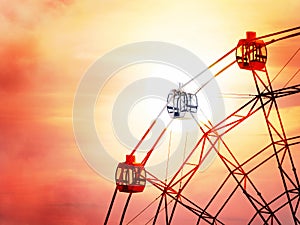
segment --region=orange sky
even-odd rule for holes
[[[22,224],[39,225],[58,225],[83,224],[94,225],[103,223],[115,184],[96,174],[87,164],[78,150],[74,137],[72,123],[72,108],[77,86],[86,70],[95,60],[116,47],[133,42],[150,40],[169,42],[183,47],[191,51],[199,57],[208,65],[236,45],[239,39],[244,38],[246,30],[255,30],[260,35],[298,26],[300,22],[299,16],[300,2],[296,0],[275,2],[270,0],[264,1],[255,0],[251,1],[190,1],[186,3],[179,1],[117,1],[41,0],[12,1],[0,0],[0,43],[0,94],[1,98],[0,111],[0,126],[1,130],[0,143],[0,224],[9,225]],[[225,139],[241,161],[270,142],[266,139],[263,121],[260,114]],[[197,203],[207,202],[226,172],[223,165],[216,159],[214,164],[204,172],[196,176],[189,185],[187,195]],[[217,81],[223,93],[255,93],[254,84],[249,71],[242,71],[236,65],[218,78]],[[271,45],[268,49],[269,56],[267,65],[272,78],[299,46],[299,37]],[[300,109],[298,95],[278,101],[288,136],[299,134],[298,119]],[[240,190],[232,202],[220,217],[228,224],[244,224],[252,217],[236,205],[242,204],[251,209]],[[147,187],[145,193],[134,196],[126,216],[127,221],[135,215],[135,211],[148,203],[158,196],[159,192],[151,187]],[[271,173],[271,164],[265,167],[265,174],[254,173],[254,180],[266,195],[278,186],[278,180],[266,179]],[[288,79],[299,67],[299,55],[273,85],[278,88],[282,87]],[[124,195],[119,195],[111,217],[111,224],[117,223],[124,203]],[[195,217],[190,212],[176,214],[173,224],[182,224],[182,221],[195,221]],[[224,99],[227,114],[247,100]],[[110,84],[106,94],[115,97],[114,87],[121,84]],[[153,214],[153,207],[139,223],[144,224]],[[224,190],[224,195],[231,189],[235,182],[231,182]],[[294,158],[299,169],[299,153],[295,153]],[[292,80],[291,85],[299,83],[300,78]],[[294,146],[293,150],[300,149]]]

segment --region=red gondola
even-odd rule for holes
[[[116,182],[117,187],[120,192],[124,192],[131,193],[141,192],[144,190],[146,183],[146,174],[145,169],[143,165],[135,162],[135,156],[133,155],[126,155],[126,162],[123,162],[119,163],[116,172],[115,176]]]
[[[246,32],[247,39],[242,39],[238,42],[238,46],[236,52],[236,60],[238,64],[241,69],[252,70],[263,70],[265,67],[267,56],[266,43],[262,40],[256,39],[256,33],[254,32]]]

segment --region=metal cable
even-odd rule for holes
[[[297,54],[299,52],[300,48],[300,46],[296,51],[289,59],[286,63],[281,69],[275,76],[271,81],[271,83],[274,82],[275,78],[276,80],[277,78],[280,74],[291,61]]]
[[[296,72],[295,74],[294,72],[294,74],[288,81],[284,86],[283,88],[285,88],[296,76],[300,71],[300,67]]]
[[[129,221],[125,224],[128,225],[134,221],[136,219],[150,207],[152,206],[150,205],[152,205],[162,196],[160,195],[157,197],[143,209],[134,217]]]

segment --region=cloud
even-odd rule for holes
[[[0,65],[0,92],[7,92],[11,94],[27,89],[30,85],[30,77],[35,73],[36,65],[36,61],[38,56],[37,51],[37,47],[34,38],[25,35],[18,40],[13,40],[9,42],[2,42],[1,45],[3,46],[0,51],[1,62]]]
[[[0,4],[0,11],[2,12],[2,16],[5,18],[7,22],[14,26],[18,26],[24,28],[31,29],[42,22],[42,20],[50,16],[53,20],[55,14],[57,16],[58,13],[62,13],[66,8],[71,6],[75,1],[73,0],[58,0],[54,1],[48,0],[43,0],[39,1],[35,0],[26,0],[24,1],[20,0],[16,0],[8,1],[2,0],[3,4]]]
[[[0,52],[1,61],[0,62],[0,93],[5,92],[12,94],[30,89],[32,83],[36,78],[37,73],[41,74],[45,71],[37,71],[43,66],[42,63],[47,63],[44,58],[47,56],[47,52],[43,47],[42,43],[45,31],[45,26],[54,24],[50,21],[57,21],[54,23],[58,23],[68,11],[74,1],[72,0],[51,1],[47,0],[42,1],[28,0],[24,1],[18,0],[9,1],[6,5],[4,0],[0,6],[0,10],[1,14],[0,19],[1,25],[0,32],[4,35],[1,35],[0,40],[1,47]],[[53,38],[57,34],[48,32],[45,35],[49,35]],[[47,66],[51,68],[52,64]]]

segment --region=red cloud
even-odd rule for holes
[[[12,94],[20,91],[27,88],[30,84],[30,77],[34,75],[34,73],[36,66],[36,61],[38,56],[37,51],[37,47],[34,38],[23,36],[18,40],[6,41],[6,43],[1,43],[2,47],[0,51],[0,56],[1,60],[0,67],[0,92],[7,92]]]

